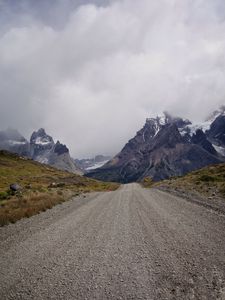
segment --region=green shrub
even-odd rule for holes
[[[15,195],[15,192],[11,190],[6,190],[8,191],[4,191],[0,192],[0,200],[4,200],[8,199],[12,196]]]
[[[0,192],[0,200],[3,200],[8,199],[9,196],[7,192]]]
[[[214,182],[215,181],[215,177],[205,174],[205,175],[200,176],[200,178],[198,178],[202,181],[207,182]]]
[[[145,187],[150,187],[148,188],[152,187],[153,183],[154,183],[152,178],[150,177],[145,177],[142,181],[142,185]]]

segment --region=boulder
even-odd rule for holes
[[[14,183],[10,185],[10,190],[14,192],[17,192],[22,190],[22,188],[19,184],[15,183]]]

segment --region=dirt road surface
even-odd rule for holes
[[[225,299],[225,218],[224,214],[161,191],[143,189],[137,184],[122,185],[119,190],[113,192],[97,193],[74,199],[29,219],[25,219],[0,229],[0,299],[45,299],[91,299],[180,299]]]

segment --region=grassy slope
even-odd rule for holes
[[[95,191],[107,191],[117,189],[119,185],[114,183],[107,183],[101,182],[67,172],[61,171],[46,165],[43,165],[28,159],[22,158],[16,155],[4,151],[0,151],[0,225],[4,225],[10,222],[14,222],[24,217],[28,217],[50,208],[56,204],[64,202],[73,196],[79,195],[81,193]],[[22,191],[14,194],[10,193],[9,186],[13,183],[17,183],[22,187]]]
[[[218,164],[220,165],[215,165],[204,168],[190,173],[185,176],[173,178],[159,182],[155,183],[152,182],[151,179],[146,178],[143,184],[146,187],[154,187],[165,188],[169,190],[175,190],[183,192],[188,192],[195,193],[195,192],[205,197],[212,198],[220,197],[221,198],[225,198],[225,164]]]

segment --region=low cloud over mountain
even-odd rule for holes
[[[100,153],[115,154],[142,123],[144,118],[152,116],[165,110],[195,120],[201,120],[216,107],[224,103],[225,95],[225,37],[225,4],[224,0],[187,1],[174,0],[142,1],[125,0],[117,1],[33,1],[24,1],[2,0],[0,6],[0,128],[14,127],[19,128],[26,137],[36,128],[41,126],[68,145],[74,157],[88,157]]]

